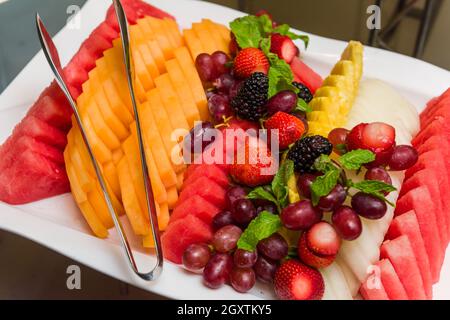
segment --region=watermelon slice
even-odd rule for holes
[[[376,264],[380,269],[381,282],[390,300],[407,300],[408,296],[403,285],[400,280],[395,270],[390,261],[386,259],[382,259]]]
[[[33,116],[46,123],[50,124],[66,133],[69,128],[70,128],[72,111],[68,103],[59,101],[51,95],[45,95],[35,103],[28,113],[31,116]]]
[[[439,279],[439,275],[443,259],[442,245],[440,241],[438,229],[434,212],[434,204],[429,192],[425,186],[424,186],[411,190],[398,200],[395,212],[395,215],[400,215],[409,211],[414,211],[416,215],[429,260],[433,283],[436,283]]]
[[[294,75],[294,81],[299,82],[303,84],[308,87],[313,94],[315,94],[316,90],[322,86],[323,81],[322,77],[313,70],[308,66],[299,58],[295,57],[292,62],[290,66],[292,71]]]
[[[413,249],[422,278],[427,298],[432,299],[432,285],[430,265],[424,242],[420,230],[416,215],[414,211],[410,211],[408,212],[396,217],[392,222],[385,238],[391,240],[403,235],[407,236]]]
[[[76,89],[81,89],[83,83],[88,80],[89,77],[87,71],[82,67],[77,64],[73,63],[70,63],[64,70],[64,77],[65,81],[73,87],[78,88]]]
[[[202,164],[194,168],[196,169],[190,173],[188,178],[184,182],[183,189],[190,184],[202,177],[206,177],[214,181],[222,187],[226,189],[229,185],[229,181],[227,176],[222,169],[215,165]]]
[[[203,221],[192,215],[188,215],[184,218],[176,221],[170,224],[164,233],[161,238],[164,255],[166,259],[175,263],[180,264],[182,263],[182,256],[185,250],[190,244],[199,243],[208,243],[212,238],[212,233],[210,227],[205,223]]]
[[[205,177],[201,177],[190,184],[182,191],[178,200],[178,206],[191,197],[198,195],[202,197],[207,201],[222,210],[225,206],[226,202],[225,203],[226,190],[211,179]]]
[[[412,146],[416,146],[420,145],[424,143],[424,141],[433,136],[444,136],[448,140],[450,136],[450,123],[444,119],[440,118],[439,119],[435,119],[427,125],[427,127],[422,130],[412,141]]]
[[[442,152],[445,162],[446,162],[447,172],[450,172],[450,141],[440,134],[439,136],[432,136],[422,143],[421,145],[417,146],[417,150],[420,155],[429,151],[437,151]]]
[[[402,236],[392,240],[388,240],[381,246],[380,253],[381,259],[388,259],[391,263],[404,287],[409,299],[414,300],[426,300],[426,295],[422,279],[414,252],[407,236]]]
[[[380,281],[377,288],[372,288],[369,284],[369,280],[365,282],[364,282],[360,288],[360,292],[362,296],[365,300],[389,300],[389,298],[386,292],[382,283]]]
[[[430,113],[425,116],[421,117],[421,127],[424,128],[428,126],[432,121],[440,119],[447,119],[449,118],[450,110],[450,97],[448,98],[449,102],[445,104],[443,104],[437,107]]]
[[[210,225],[214,217],[220,210],[219,208],[211,204],[200,196],[194,195],[182,203],[176,206],[172,214],[170,220],[170,224],[189,215],[193,215],[195,216],[207,224]]]
[[[434,171],[428,170],[422,170],[417,172],[412,176],[404,181],[400,192],[399,197],[406,193],[410,190],[412,190],[421,186],[425,186],[428,190],[430,194],[432,199],[435,199],[434,204],[436,220],[439,231],[440,238],[444,247],[442,248],[444,252],[448,242],[448,223],[447,219],[449,216],[443,208],[443,204],[446,204],[446,201],[442,201],[443,199],[440,195],[440,191],[438,182],[438,178]]]
[[[12,160],[14,165],[1,170],[0,179],[0,199],[11,204],[21,204],[65,193],[70,191],[69,183],[65,171],[64,167],[59,165],[43,156],[28,149],[24,153],[15,154]],[[17,180],[16,177],[22,177]]]

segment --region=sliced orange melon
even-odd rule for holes
[[[183,31],[183,35],[185,39],[185,41],[190,51],[193,60],[195,60],[199,54],[207,52],[205,48],[204,48],[202,43],[194,31],[195,30],[187,29]]]
[[[219,46],[216,42],[215,44],[214,38],[205,25],[201,23],[192,23],[192,28],[197,36],[197,38],[201,41],[203,49],[204,49],[206,53],[211,54],[215,52]]]

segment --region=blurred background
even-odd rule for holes
[[[212,2],[250,13],[254,13],[261,9],[265,9],[272,13],[276,21],[287,23],[300,30],[327,37],[343,40],[359,40],[366,44],[377,46],[419,58],[446,69],[450,71],[450,0],[260,0],[209,0]],[[22,238],[0,231],[0,299],[78,299],[159,299],[160,297],[122,283],[81,265],[82,273],[82,291],[66,289],[67,267],[75,262]],[[59,31],[67,21],[66,9],[70,5],[82,5],[86,0],[0,0],[0,94],[40,48],[34,33],[34,13],[39,11],[52,35]],[[367,15],[366,10],[371,3],[381,5],[381,31],[371,33],[366,26]]]

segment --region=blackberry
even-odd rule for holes
[[[289,151],[287,157],[294,162],[295,171],[301,173],[310,173],[314,171],[313,166],[314,162],[319,156],[323,154],[330,155],[332,151],[333,147],[331,143],[325,138],[319,135],[314,136],[309,136],[297,141],[292,147]]]
[[[309,88],[302,84],[298,82],[293,82],[293,85],[300,90],[298,94],[298,97],[302,99],[307,103],[309,103],[313,98],[313,96]]]
[[[268,87],[269,83],[268,78],[264,73],[259,72],[255,72],[246,80],[239,90],[236,96],[231,100],[231,105],[235,112],[240,118],[252,121],[257,121],[266,114],[267,110],[266,104],[268,97]]]

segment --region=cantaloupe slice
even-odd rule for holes
[[[93,125],[89,117],[87,116],[81,118],[85,127],[87,137],[93,150],[95,156],[99,162],[104,163],[112,160],[112,155],[111,151],[101,140],[97,135]],[[78,126],[76,125],[77,130],[79,130]]]
[[[78,203],[79,208],[92,231],[96,236],[100,238],[104,238],[108,237],[109,232],[108,231],[102,224],[101,220],[97,217],[94,210],[90,204],[89,202]]]
[[[103,88],[106,96],[109,102],[111,108],[117,117],[121,120],[125,127],[128,127],[134,120],[133,114],[131,113],[126,105],[121,98],[112,79],[106,79],[103,84]]]
[[[201,42],[202,46],[206,53],[211,54],[215,52],[219,46],[216,42],[215,44],[214,38],[205,25],[201,23],[193,23],[192,25],[192,29],[193,29],[197,37]]]
[[[170,118],[173,128],[178,129],[184,129],[189,130],[190,128],[186,119],[181,105],[178,97],[172,86],[170,78],[168,74],[164,74],[159,77],[155,79],[155,84],[159,91],[166,110]]]
[[[201,120],[206,121],[209,117],[209,111],[208,111],[206,95],[201,81],[199,76],[197,72],[193,61],[186,47],[182,47],[175,50],[174,53],[191,88],[192,93],[200,114]]]
[[[137,49],[140,53],[143,59],[143,60],[148,72],[152,78],[153,79],[159,76],[160,72],[156,64],[156,62],[152,55],[148,46],[146,43],[145,43],[138,45]]]
[[[147,45],[154,59],[160,73],[161,74],[166,72],[165,65],[165,60],[164,55],[157,41],[156,40],[152,40],[147,43]]]
[[[231,35],[230,31],[228,27],[222,24],[216,23],[214,23],[218,31],[224,40],[229,44],[231,40]]]
[[[204,48],[202,43],[194,31],[190,29],[186,29],[183,31],[183,35],[185,39],[185,41],[188,47],[193,60],[195,60],[199,54],[207,52],[205,48]]]
[[[69,180],[71,184],[71,190],[76,202],[79,203],[86,202],[87,200],[87,196],[85,192],[82,188],[77,175],[71,162],[68,150],[67,148],[64,153],[64,156],[66,165],[66,169]]]
[[[189,86],[188,82],[185,78],[180,66],[177,60],[173,59],[166,62],[166,68],[174,88],[175,88],[184,111],[189,127],[194,127],[194,122],[201,118],[197,106],[194,101],[192,93]]]
[[[163,21],[164,25],[165,24],[167,29],[171,32],[176,44],[175,48],[180,47],[184,45],[183,37],[182,37],[176,21],[172,19],[164,18]]]
[[[211,20],[207,19],[202,19],[201,25],[208,31],[214,41],[214,45],[216,46],[216,51],[220,50],[221,51],[228,53],[229,43],[226,43],[224,39],[222,37],[216,26]]]
[[[101,113],[100,112],[98,104],[94,101],[92,99],[86,107],[86,112],[91,122],[91,123],[95,124],[94,129],[97,135],[104,143],[108,149],[112,150],[116,149],[120,147],[120,141],[114,133],[106,124]]]
[[[172,133],[175,131],[171,123],[168,115],[165,109],[159,93],[158,89],[152,89],[147,95],[148,102],[151,110],[153,114],[154,118],[162,139],[165,146],[166,152],[168,156],[172,163],[174,170],[177,174],[184,171],[186,167],[182,161],[176,161],[182,159],[181,153],[178,154],[179,159],[173,159],[172,152],[178,147],[176,142],[172,137]]]
[[[120,185],[118,180],[117,171],[116,167],[113,162],[109,162],[103,165],[103,173],[111,189],[117,198],[120,199],[121,195]]]
[[[143,19],[143,23],[139,26],[148,32],[146,33],[148,34],[152,34],[154,39],[157,41],[163,53],[166,60],[170,59],[173,57],[173,53],[171,45],[169,40],[163,32],[163,31],[160,24],[156,20],[158,19]]]
[[[133,49],[132,48],[132,53],[134,66],[134,70],[136,75],[142,84],[144,91],[147,91],[153,88],[154,88],[154,83],[152,78],[150,74],[147,69],[146,65],[142,56],[139,50]]]
[[[178,191],[176,186],[175,186],[168,189],[167,190],[167,203],[169,208],[172,209],[174,208],[178,199]]]

